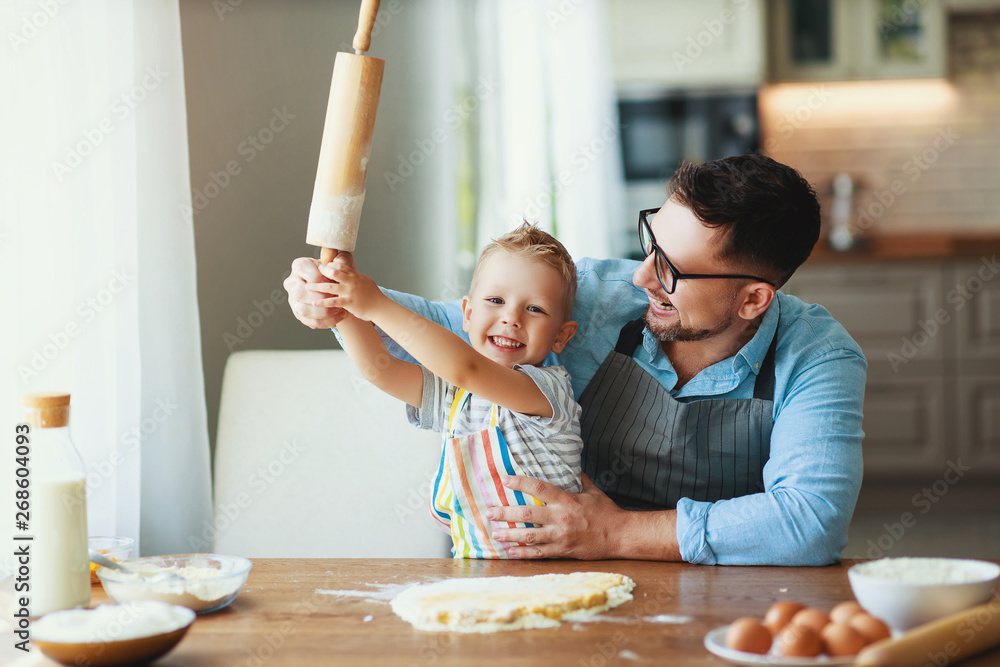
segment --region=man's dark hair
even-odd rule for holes
[[[723,236],[720,257],[742,271],[761,271],[774,277],[779,288],[808,257],[819,236],[820,228],[820,206],[813,188],[796,170],[764,156],[749,154],[709,161],[702,164],[684,163],[671,178],[667,189],[676,202],[689,208],[701,222],[710,227],[722,228]]]

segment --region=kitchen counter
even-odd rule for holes
[[[821,238],[807,261],[807,265],[840,264],[880,260],[922,260],[991,257],[995,254],[1000,254],[1000,233],[976,235],[936,233],[926,234],[871,236],[862,236],[859,248],[845,252],[838,252],[831,249],[827,243],[826,238]]]
[[[716,567],[640,561],[503,561],[427,559],[257,559],[241,594],[228,608],[199,617],[178,647],[155,664],[163,666],[298,665],[517,665],[521,666],[666,664],[680,666],[723,666],[729,664],[709,653],[702,644],[706,633],[741,616],[761,617],[776,600],[792,599],[827,610],[852,596],[846,572],[856,560],[825,567]],[[608,571],[629,575],[636,583],[632,600],[585,623],[566,622],[557,628],[483,634],[419,632],[392,612],[388,601],[407,583],[432,581],[450,577],[529,575],[575,571]],[[970,667],[996,666],[1000,650],[995,649],[962,663]],[[108,601],[100,585],[93,588],[93,605]]]

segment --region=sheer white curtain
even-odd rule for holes
[[[478,169],[480,181],[478,246],[512,228],[523,216],[554,232],[574,257],[608,257],[625,201],[619,128],[611,63],[609,13],[606,1],[570,2],[555,0],[477,0],[476,39],[473,48],[481,80],[491,85],[482,103]]]
[[[0,11],[1,122],[6,134],[0,158],[0,275],[3,301],[0,352],[6,372],[0,385],[6,436],[21,419],[20,395],[28,391],[59,390],[72,392],[71,433],[88,467],[89,534],[140,537],[143,555],[190,550],[190,537],[201,534],[210,517],[211,497],[208,444],[197,310],[192,223],[180,213],[190,202],[184,84],[178,0],[86,0],[5,0]],[[3,457],[5,483],[13,462]]]

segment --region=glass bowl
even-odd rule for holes
[[[1000,566],[986,561],[948,558],[901,558],[885,558],[852,566],[847,572],[850,585],[859,604],[869,613],[883,620],[895,631],[905,631],[990,600],[1000,577]]]
[[[127,537],[101,536],[92,536],[88,538],[88,544],[89,548],[94,550],[117,562],[126,560],[130,557],[134,544],[134,539]],[[90,576],[92,585],[100,582],[95,572],[103,566],[92,562],[90,564]]]
[[[246,580],[252,565],[251,561],[243,557],[214,554],[180,554],[134,559],[124,563],[132,572],[124,573],[105,568],[100,569],[97,573],[107,594],[116,602],[121,603],[144,600],[156,600],[186,607],[199,614],[209,613],[224,608],[236,598]],[[180,576],[168,578],[170,574]]]

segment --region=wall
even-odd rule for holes
[[[311,349],[337,345],[331,332],[308,330],[291,316],[281,284],[295,256],[318,256],[318,249],[305,244],[307,216],[315,176],[335,52],[348,49],[356,28],[359,3],[355,0],[215,0],[180,0],[193,199],[194,219],[206,392],[211,437],[214,444],[222,371],[230,351],[250,349]],[[369,54],[386,60],[363,217],[356,255],[359,266],[386,286],[437,298],[460,289],[454,284],[453,205],[444,175],[450,155],[443,147],[393,191],[385,184],[384,171],[396,169],[401,154],[410,154],[417,139],[429,137],[440,123],[450,97],[440,77],[428,73],[448,72],[448,51],[430,40],[444,5],[435,1],[384,0]]]
[[[856,181],[856,225],[866,234],[897,234],[936,230],[979,232],[1000,230],[1000,68],[1000,10],[995,8],[951,14],[948,24],[949,76],[947,80],[786,84],[766,86],[761,93],[762,146],[775,159],[795,166],[816,186],[827,210],[833,176],[844,170]]]

